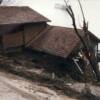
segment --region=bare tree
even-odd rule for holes
[[[78,0],[81,10],[83,18],[83,30],[85,37],[87,41],[87,44],[81,36],[77,28],[75,16],[74,12],[71,6],[66,3],[70,0],[67,1],[65,0],[64,1],[66,5],[66,10],[70,17],[71,17],[74,29],[76,34],[79,38],[84,47],[85,55],[89,61],[95,73],[98,80],[99,82],[100,80],[100,76],[99,67],[97,62],[95,58],[95,55],[93,51],[90,42],[91,44],[88,34],[88,24],[86,22],[84,14],[80,0]]]

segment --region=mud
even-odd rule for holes
[[[90,83],[88,83],[89,88],[88,89],[86,83],[81,83],[77,82],[74,80],[66,73],[66,75],[61,71],[57,69],[51,69],[55,67],[50,67],[50,65],[49,63],[49,67],[45,67],[45,64],[46,60],[41,63],[41,60],[37,61],[34,62],[32,58],[36,57],[34,56],[28,55],[20,53],[13,53],[15,54],[5,55],[0,55],[0,70],[6,71],[6,74],[1,74],[0,77],[1,77],[0,80],[6,83],[6,88],[12,88],[13,93],[15,93],[15,92],[22,97],[23,97],[27,100],[31,100],[31,98],[34,98],[37,100],[66,100],[67,97],[67,100],[93,100],[100,100],[100,90],[99,86],[95,86]],[[8,73],[12,73],[13,75],[12,75]],[[21,78],[22,77],[25,77],[23,78],[25,79]],[[14,75],[18,75],[18,76],[16,76]],[[17,77],[19,76],[22,76],[20,77]],[[4,78],[5,76],[6,78],[6,79]],[[56,71],[57,73],[54,72]],[[60,77],[59,75],[60,73]],[[2,93],[1,95],[3,95]],[[48,69],[50,70],[47,70]],[[16,91],[13,91],[14,90]]]
[[[3,71],[1,72],[0,70],[0,100],[74,100],[76,99],[72,99],[66,96],[57,94],[54,90],[49,89],[49,88],[37,85],[37,84],[22,78],[8,73]]]

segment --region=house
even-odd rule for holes
[[[15,6],[11,7],[1,6],[0,9],[0,39],[1,49],[2,47],[4,51],[5,50],[11,48],[23,46],[29,42],[33,39],[38,35],[39,35],[44,28],[46,28],[47,25],[46,22],[50,21],[50,20],[41,15],[35,11],[28,7],[13,7]]]
[[[48,58],[44,60],[46,61],[49,58],[54,60],[53,63],[56,63],[57,61],[57,66],[60,66],[61,70],[63,69],[63,71],[67,70],[70,75],[75,79],[78,80],[82,79],[83,75],[84,74],[88,81],[92,79],[94,77],[93,70],[90,63],[85,54],[84,47],[81,42],[79,38],[76,34],[73,28],[69,28],[56,26],[48,26],[48,27],[45,31],[45,33],[43,30],[44,35],[42,35],[38,38],[35,41],[34,39],[25,47],[32,49],[32,50],[36,50],[40,52],[43,52],[47,54],[55,55],[55,58],[54,56],[50,58],[51,57],[46,57]],[[100,43],[100,39],[99,39],[94,35],[90,32],[88,30],[88,37],[90,38],[90,42],[91,48],[90,48],[92,51],[93,61],[95,61],[95,66],[97,65],[99,61],[98,60],[98,43]],[[83,31],[79,29],[78,28],[79,33],[86,43],[88,43]],[[96,71],[97,73],[97,68]],[[87,66],[89,67],[86,67]]]
[[[69,28],[56,26],[48,26],[46,31],[46,28],[45,30],[45,34],[40,37],[36,40],[33,39],[27,46],[28,47],[39,51],[48,53],[54,55],[59,56],[65,58],[67,58],[73,51],[74,53],[76,49],[77,50],[83,48],[82,44],[80,40],[77,35],[76,35],[74,30],[73,28]],[[96,53],[96,57],[97,55],[98,42],[99,43],[100,43],[100,39],[99,39],[94,35],[90,32],[88,30],[88,32],[90,39],[92,47],[93,48],[95,53]],[[85,38],[85,36],[82,30],[80,29],[78,29],[78,30],[80,34],[83,38],[84,40]]]
[[[0,17],[0,42],[3,47],[5,50],[11,48],[23,46],[38,50],[39,51],[49,53],[53,55],[60,56],[66,58],[73,52],[71,51],[75,51],[75,48],[78,47],[79,47],[80,41],[80,40],[75,33],[73,28],[69,28],[57,26],[50,26],[46,23],[50,21],[50,20],[40,14],[28,7],[23,6],[25,7],[7,6],[1,6],[0,9],[1,16]],[[92,45],[94,50],[96,51],[98,44],[100,41],[97,37],[90,32],[89,33],[88,31],[91,42]],[[78,29],[79,32],[81,36],[85,39],[85,37],[82,31]]]
[[[69,73],[71,67],[77,67],[77,68],[81,74],[83,73],[81,69],[84,67],[82,66],[88,66],[83,64],[88,64],[88,59],[85,59],[84,55],[84,47],[79,38],[75,33],[74,29],[73,28],[69,28],[57,26],[51,26],[46,23],[50,21],[50,20],[40,14],[28,7],[22,7],[10,6],[12,7],[1,6],[0,9],[0,47],[3,52],[7,52],[10,50],[20,48],[27,48],[33,50],[43,53],[49,54],[55,58],[55,56],[58,64],[58,57],[59,59],[59,63],[65,64],[66,63],[69,69]],[[89,43],[91,46],[90,50],[91,49],[93,53],[93,57],[97,64],[98,62],[98,43],[100,43],[100,39],[98,39],[95,35],[88,31],[88,39],[90,40]],[[85,43],[87,43],[87,38],[84,33],[81,29],[78,29],[78,31],[82,38],[84,39]],[[87,63],[84,63],[85,62]]]

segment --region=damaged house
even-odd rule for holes
[[[47,25],[46,22],[50,21],[49,20],[36,12],[31,9],[27,7],[0,7],[0,15],[1,13],[0,18],[0,41],[1,45],[3,48],[3,50],[9,49],[11,48],[23,46],[29,42],[34,38],[41,33],[41,31],[45,29]]]
[[[78,81],[80,76],[79,74],[84,74],[85,68],[84,70],[84,66],[91,66],[90,65],[88,59],[85,58],[84,50],[84,47],[81,42],[77,35],[76,35],[74,30],[73,28],[69,28],[56,26],[49,26],[48,25],[49,29],[47,27],[47,31],[46,29],[45,34],[40,37],[36,40],[33,39],[27,46],[29,48],[33,50],[38,50],[36,51],[44,52],[48,54],[55,55],[55,58],[56,60],[53,60],[56,61],[57,59],[58,62],[61,67],[67,66],[68,67],[63,70],[68,70],[69,74],[72,74],[72,77],[77,78],[78,78]],[[90,32],[88,32],[90,39],[93,51],[95,55],[94,56],[97,63],[98,63],[98,43],[100,43],[100,39],[99,39]],[[85,37],[83,32],[80,29],[78,30],[83,39],[85,40],[86,37]],[[84,61],[85,62],[88,64],[85,65]],[[75,73],[78,73],[74,75],[73,75],[75,71]],[[89,72],[90,76],[91,77],[92,77],[91,74]],[[59,57],[59,59],[56,58]],[[82,57],[83,55],[84,57]],[[53,59],[52,57],[51,59]],[[55,63],[57,62],[53,62]]]
[[[88,60],[84,58],[85,59],[81,58],[84,56],[84,52],[83,53],[84,48],[80,40],[76,34],[73,28],[69,28],[57,26],[51,26],[47,24],[47,22],[51,21],[28,7],[5,7],[4,6],[0,7],[0,46],[2,50],[6,52],[13,49],[22,48],[27,48],[33,51],[35,50],[36,51],[47,54],[48,56],[48,54],[54,57],[56,62],[57,59],[57,62],[61,64],[61,66],[66,65],[69,72],[72,71],[71,68],[72,67],[77,69],[79,73],[83,74],[84,73],[83,69],[84,63],[85,60],[87,64],[88,62]],[[98,64],[98,43],[100,43],[100,39],[99,39],[94,35],[90,32],[88,30],[88,35],[90,39],[90,44],[92,45],[92,49],[94,53],[94,56]],[[85,40],[85,35],[84,35],[82,30],[78,29],[79,32],[82,38]],[[59,62],[58,60],[59,58]]]

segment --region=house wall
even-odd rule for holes
[[[5,25],[0,25],[0,35],[9,33],[13,30],[19,27],[21,25],[15,25],[17,24],[8,25],[10,24],[7,25],[3,24]]]
[[[15,33],[11,34],[3,35],[2,40],[3,38],[3,45],[4,49],[7,49],[11,47],[17,47],[23,45],[23,37],[22,39],[23,36],[22,35],[23,31],[22,31]]]
[[[24,26],[24,30],[25,40],[25,44],[28,44],[32,39],[36,38],[38,34],[41,34],[41,30],[42,32],[45,27],[46,27],[46,23],[41,23],[37,24],[29,24]]]
[[[17,47],[22,46],[26,44],[37,36],[40,32],[40,31],[44,29],[45,26],[46,28],[46,24],[44,23],[37,23],[39,24],[35,23],[37,24],[28,24],[24,25],[23,29],[16,32],[11,33],[7,34],[3,34],[2,39],[3,43],[3,47],[6,49],[14,47]],[[23,40],[23,33],[24,35],[24,39],[26,40]]]

